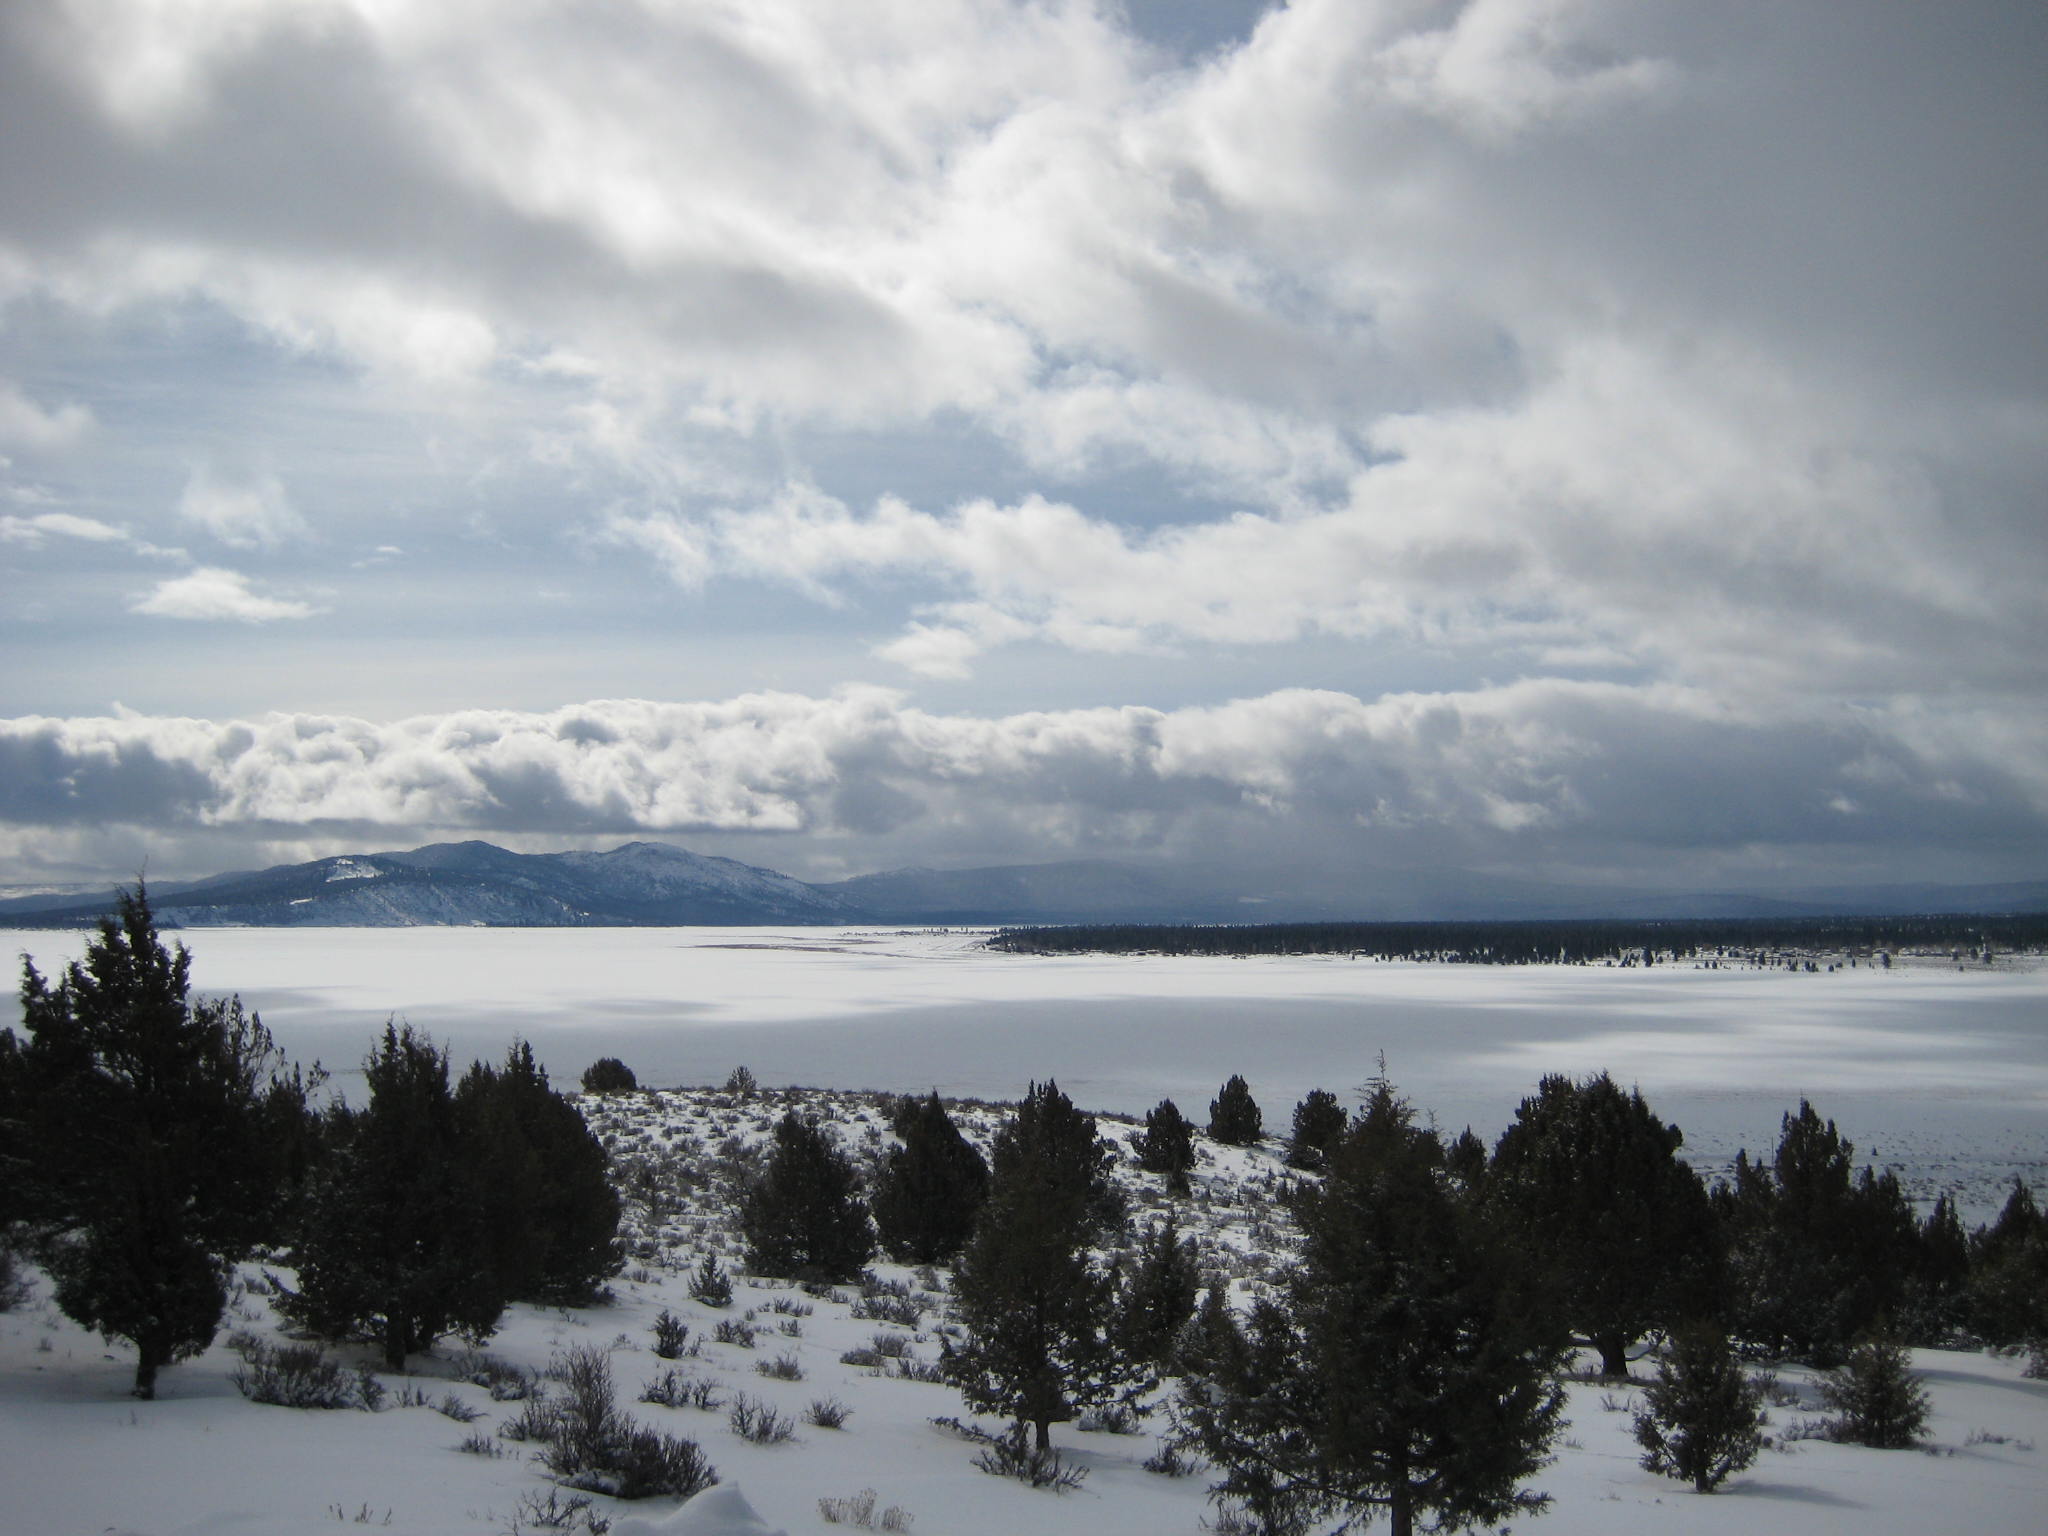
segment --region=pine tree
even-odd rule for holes
[[[1232,1075],[1223,1085],[1217,1098],[1211,1101],[1208,1133],[1212,1140],[1229,1145],[1253,1145],[1261,1139],[1263,1132],[1262,1113],[1242,1075]]]
[[[874,1237],[865,1202],[858,1195],[858,1177],[852,1163],[817,1122],[789,1110],[777,1124],[766,1168],[741,1197],[740,1225],[749,1248],[748,1265],[756,1273],[809,1280],[842,1281],[855,1277],[874,1252]]]
[[[1114,1330],[1116,1342],[1126,1360],[1135,1367],[1150,1369],[1164,1366],[1172,1356],[1178,1336],[1195,1313],[1200,1282],[1198,1258],[1194,1238],[1182,1236],[1171,1213],[1164,1222],[1154,1223],[1141,1241],[1134,1266],[1125,1279],[1118,1301]]]
[[[1717,1327],[1695,1325],[1678,1330],[1654,1380],[1644,1390],[1646,1406],[1634,1416],[1635,1437],[1644,1450],[1643,1468],[1692,1482],[1697,1493],[1710,1493],[1733,1473],[1751,1466],[1762,1447],[1762,1393],[1744,1372],[1724,1332]]]
[[[1880,1333],[1857,1344],[1840,1366],[1828,1372],[1821,1382],[1821,1401],[1836,1414],[1830,1426],[1834,1437],[1875,1448],[1898,1449],[1910,1447],[1924,1428],[1929,1406],[1928,1395],[1911,1369],[1908,1351],[1892,1337]]]
[[[1319,1088],[1310,1091],[1297,1105],[1294,1112],[1290,1139],[1285,1159],[1288,1166],[1306,1171],[1320,1171],[1327,1167],[1330,1153],[1344,1133],[1348,1118],[1335,1094]]]
[[[493,1332],[507,1297],[494,1267],[473,1166],[466,1156],[443,1053],[409,1025],[387,1024],[380,1043],[363,1065],[370,1099],[360,1112],[339,1105],[329,1114],[336,1153],[312,1200],[292,1254],[300,1286],[285,1309],[304,1325],[328,1337],[367,1337],[380,1342],[388,1368],[402,1370],[407,1356],[452,1330],[478,1340]]]
[[[1484,1180],[1484,1202],[1538,1271],[1556,1317],[1573,1335],[1599,1350],[1603,1375],[1627,1376],[1627,1350],[1652,1329],[1668,1328],[1706,1308],[1715,1292],[1718,1234],[1705,1188],[1690,1166],[1676,1156],[1683,1135],[1651,1113],[1638,1091],[1623,1092],[1604,1072],[1579,1084],[1562,1075],[1546,1076],[1501,1137]]]
[[[1106,1275],[1090,1260],[1089,1245],[1101,1235],[1116,1204],[1109,1172],[1115,1153],[1097,1137],[1094,1117],[1083,1114],[1050,1082],[1035,1084],[994,1140],[990,1197],[956,1271],[954,1291],[969,1337],[952,1355],[947,1369],[971,1407],[1035,1427],[1037,1448],[1050,1449],[1049,1425],[1069,1416],[1073,1406],[1109,1400],[1121,1377],[1109,1334],[1114,1298]]]
[[[1169,1193],[1185,1195],[1190,1192],[1188,1175],[1195,1165],[1194,1126],[1181,1113],[1171,1099],[1166,1099],[1146,1114],[1145,1129],[1133,1142],[1140,1168],[1164,1175]]]
[[[894,1126],[903,1144],[889,1152],[872,1196],[872,1213],[883,1247],[900,1262],[919,1264],[952,1263],[968,1240],[988,1192],[989,1172],[986,1160],[963,1136],[934,1091],[925,1100],[900,1103]]]
[[[1185,1385],[1177,1407],[1187,1434],[1226,1475],[1217,1491],[1247,1501],[1272,1530],[1299,1529],[1312,1519],[1360,1520],[1385,1509],[1395,1536],[1412,1536],[1419,1520],[1446,1532],[1543,1509],[1548,1499],[1520,1487],[1543,1463],[1559,1427],[1563,1393],[1547,1376],[1556,1358],[1513,1297],[1511,1258],[1492,1242],[1484,1224],[1453,1194],[1435,1134],[1415,1126],[1408,1106],[1380,1082],[1337,1150],[1326,1182],[1300,1198],[1303,1254],[1289,1282],[1287,1314],[1254,1315],[1247,1368]]]
[[[474,1063],[454,1096],[463,1155],[474,1177],[491,1265],[507,1297],[550,1305],[586,1305],[620,1267],[623,1256],[617,1233],[621,1204],[610,1180],[607,1154],[577,1110],[553,1088],[527,1042],[517,1041],[499,1068]]]
[[[213,1338],[225,1308],[228,1268],[271,1234],[278,1207],[279,1170],[265,1131],[264,1097],[279,1060],[266,1030],[235,998],[191,999],[189,952],[164,950],[143,888],[137,886],[53,986],[25,959],[20,997],[27,1042],[6,1033],[0,1063],[12,1132],[0,1135],[0,1150],[10,1161],[11,1215],[37,1226],[59,1306],[72,1319],[137,1348],[134,1395],[153,1399],[160,1367],[200,1352]]]

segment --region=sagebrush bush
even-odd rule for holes
[[[244,1397],[256,1402],[302,1409],[376,1411],[386,1396],[382,1383],[368,1371],[346,1369],[314,1345],[289,1343],[273,1346],[251,1339],[238,1342],[244,1362],[230,1373],[230,1379]]]
[[[732,1432],[753,1444],[768,1445],[785,1443],[795,1439],[795,1426],[793,1421],[770,1404],[743,1394],[735,1394],[729,1414],[729,1422]]]
[[[695,1442],[644,1428],[616,1407],[609,1357],[601,1349],[585,1346],[566,1351],[557,1365],[565,1389],[546,1425],[537,1458],[550,1475],[565,1486],[628,1500],[668,1495],[688,1497],[718,1481],[716,1472]]]

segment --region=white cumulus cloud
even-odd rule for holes
[[[220,567],[201,567],[183,576],[163,579],[149,592],[130,601],[131,611],[148,616],[197,621],[234,621],[251,624],[309,617],[317,610],[301,600],[269,597],[253,591],[247,575]]]

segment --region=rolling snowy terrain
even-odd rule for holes
[[[521,1409],[505,1395],[577,1345],[607,1351],[620,1402],[645,1425],[698,1442],[723,1481],[692,1504],[594,1502],[619,1536],[646,1529],[691,1536],[856,1529],[864,1492],[872,1491],[872,1525],[930,1536],[1072,1536],[1202,1532],[1215,1517],[1201,1470],[1177,1478],[1146,1469],[1165,1422],[1156,1414],[1128,1433],[1061,1425],[1055,1442],[1088,1476],[1075,1492],[1037,1491],[974,1469],[974,1447],[934,1420],[969,1417],[951,1388],[926,1380],[947,1316],[946,1274],[876,1264],[874,1285],[811,1295],[784,1282],[740,1279],[729,1309],[693,1301],[686,1281],[704,1254],[739,1259],[720,1163],[740,1163],[790,1101],[821,1112],[851,1153],[872,1156],[886,1144],[886,1115],[870,1095],[737,1095],[701,1090],[585,1101],[629,1191],[630,1258],[610,1304],[584,1309],[513,1308],[482,1353],[450,1340],[406,1377],[387,1377],[380,1412],[295,1410],[246,1402],[234,1386],[238,1346],[279,1335],[264,1266],[247,1265],[222,1337],[202,1358],[168,1371],[159,1402],[130,1402],[128,1362],[36,1298],[0,1318],[0,1465],[10,1530],[153,1536],[299,1535],[358,1525],[421,1536],[503,1536],[543,1530],[554,1491],[521,1445],[497,1431]],[[1820,1411],[1810,1372],[1780,1369],[1764,1457],[1711,1498],[1640,1469],[1629,1425],[1636,1394],[1619,1385],[1575,1381],[1557,1460],[1535,1480],[1556,1502],[1537,1529],[1591,1536],[1634,1536],[1646,1528],[1719,1536],[1765,1530],[1832,1536],[1897,1536],[1959,1527],[1990,1536],[2038,1531],[2048,1491],[2048,1383],[2022,1379],[2018,1362],[1977,1353],[1921,1351],[1913,1357],[1932,1394],[1933,1415],[1918,1449],[1886,1452],[1801,1437]],[[1286,1265],[1292,1230],[1272,1197],[1285,1174],[1275,1149],[1205,1146],[1182,1220],[1240,1302],[1272,1284]],[[754,1444],[736,1430],[732,1409],[741,1402],[788,1421],[792,1439]],[[1126,1164],[1121,1174],[1139,1228],[1167,1205],[1158,1180]],[[666,1309],[688,1324],[690,1346],[676,1361],[653,1354],[653,1319]],[[634,1401],[671,1369],[696,1388],[701,1407]],[[985,1143],[999,1116],[968,1109],[962,1129]],[[846,1410],[841,1427],[821,1427],[816,1404]],[[1133,1127],[1104,1121],[1103,1134],[1127,1142]]]

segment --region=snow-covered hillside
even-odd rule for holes
[[[1176,1478],[1145,1469],[1159,1447],[1157,1418],[1130,1435],[1066,1424],[1054,1439],[1088,1477],[1074,1493],[1040,1492],[975,1470],[972,1446],[934,1419],[968,1418],[957,1392],[928,1380],[949,1306],[945,1273],[876,1264],[873,1284],[811,1295],[784,1282],[738,1278],[731,1308],[713,1309],[690,1298],[688,1278],[707,1253],[736,1268],[742,1251],[726,1200],[788,1101],[822,1114],[848,1151],[872,1158],[889,1143],[885,1102],[870,1094],[743,1095],[699,1090],[586,1099],[586,1115],[610,1148],[629,1206],[630,1256],[609,1303],[585,1309],[514,1308],[481,1353],[449,1341],[408,1378],[388,1378],[381,1412],[295,1410],[246,1402],[232,1382],[242,1348],[280,1332],[263,1266],[247,1265],[223,1337],[200,1358],[167,1371],[156,1403],[130,1401],[131,1361],[60,1317],[40,1280],[31,1299],[0,1316],[0,1528],[27,1533],[132,1533],[136,1536],[298,1535],[360,1525],[421,1536],[491,1536],[539,1530],[566,1505],[521,1445],[495,1433],[521,1406],[493,1395],[580,1345],[608,1351],[621,1402],[646,1425],[698,1441],[723,1481],[693,1505],[594,1503],[591,1512],[616,1519],[613,1535],[738,1536],[749,1529],[812,1533],[890,1526],[924,1536],[1014,1536],[1202,1532],[1215,1518],[1202,1473]],[[1791,1436],[1820,1410],[1807,1372],[1781,1369],[1772,1451],[1711,1498],[1639,1469],[1624,1389],[1590,1382],[1570,1385],[1570,1421],[1556,1460],[1536,1481],[1556,1502],[1534,1529],[1578,1536],[1639,1536],[1644,1529],[1735,1536],[1757,1531],[1882,1536],[1965,1528],[1981,1536],[2040,1531],[2048,1487],[2048,1383],[2023,1379],[2018,1362],[1975,1353],[1916,1351],[1934,1406],[1922,1447],[1888,1453]],[[1243,1150],[1206,1145],[1182,1219],[1240,1300],[1277,1279],[1292,1240],[1277,1194],[1287,1174],[1272,1146]],[[743,1403],[790,1421],[792,1439],[754,1444],[734,1431],[733,1408]],[[1127,1165],[1122,1174],[1137,1226],[1167,1207],[1159,1181]],[[655,1356],[653,1322],[666,1309],[690,1328],[683,1359]],[[671,1370],[706,1407],[631,1401]],[[965,1104],[956,1113],[969,1137],[986,1142],[1001,1111]],[[1103,1134],[1127,1141],[1134,1126],[1104,1119]],[[820,1426],[835,1402],[847,1412],[841,1428]]]

